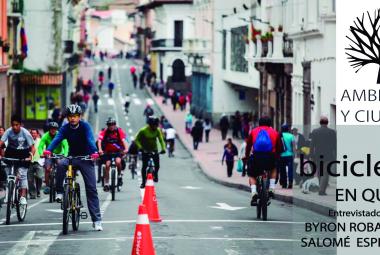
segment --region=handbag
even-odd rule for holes
[[[237,162],[237,167],[236,168],[237,172],[241,173],[242,171],[243,173],[243,166],[244,168],[243,162],[240,158]]]

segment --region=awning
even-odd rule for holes
[[[63,81],[63,75],[61,74],[22,74],[18,77],[20,78],[20,83],[23,85],[37,85],[54,86],[58,86],[62,85]]]

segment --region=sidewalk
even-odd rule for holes
[[[222,166],[221,162],[223,147],[226,141],[222,141],[220,131],[217,129],[212,129],[209,143],[200,143],[197,151],[193,150],[192,136],[185,132],[185,120],[186,111],[181,112],[181,110],[173,111],[169,102],[167,105],[162,104],[162,97],[159,96],[155,97],[149,90],[149,93],[157,105],[165,116],[177,131],[178,138],[192,155],[204,173],[209,179],[226,186],[238,188],[243,190],[250,191],[247,177],[241,177],[241,174],[234,170],[232,177],[228,179],[227,175],[226,166]],[[293,190],[283,189],[279,186],[276,188],[275,199],[285,202],[292,203],[296,205],[327,216],[329,209],[334,210],[336,209],[335,191],[335,184],[332,184],[327,190],[327,196],[319,196],[318,193],[304,194],[298,186],[294,186]],[[234,140],[235,145],[239,148],[241,142],[237,140]],[[247,203],[250,201],[247,195]]]

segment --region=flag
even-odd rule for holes
[[[20,31],[21,48],[21,53],[23,58],[26,58],[27,56],[28,49],[26,33],[25,32],[24,24],[22,24]]]

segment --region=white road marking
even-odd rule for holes
[[[29,210],[38,205],[42,203],[47,201],[50,198],[46,197],[48,198],[45,198],[31,205],[30,206],[29,204],[27,209]],[[4,223],[7,220],[4,218],[0,220],[0,225]],[[16,213],[15,213],[11,215],[11,219],[12,218],[16,216]]]
[[[225,251],[227,255],[239,255],[240,253],[238,251],[230,249],[226,249],[223,251]]]
[[[223,227],[221,226],[211,226],[210,228],[213,230],[223,230]]]
[[[132,93],[131,96],[135,98],[137,97],[137,94],[136,93]]]
[[[131,125],[128,121],[126,124],[129,128]]]
[[[31,254],[31,255],[35,254],[38,255],[42,254],[46,254],[49,249],[49,248],[55,241],[58,237],[61,231],[55,230],[52,230],[48,231],[36,231],[36,233],[35,237],[32,241],[32,245],[28,247],[27,254]],[[47,240],[42,243],[38,245],[35,245],[34,242],[39,240]],[[47,236],[50,239],[46,239]]]
[[[154,100],[150,99],[152,98],[147,98],[146,100],[147,104],[151,105],[151,106],[155,104]]]
[[[8,254],[17,255],[22,255],[26,254],[28,247],[32,240],[35,234],[35,231],[29,231],[28,233],[23,236],[21,240],[19,240],[16,244],[8,253]],[[7,243],[12,243],[12,241],[11,241]]]
[[[133,133],[133,130],[131,129],[128,130],[129,133]]]
[[[245,237],[241,238],[219,237],[180,237],[166,236],[157,236],[152,239],[161,240],[177,240],[200,241],[268,241],[272,242],[276,241],[281,242],[301,242],[297,239],[287,239],[265,238],[247,238]],[[135,236],[121,236],[119,237],[109,237],[87,238],[68,238],[56,239],[55,242],[70,242],[77,241],[81,242],[86,241],[102,241],[117,240],[119,241],[124,239],[127,240],[133,240]],[[0,241],[0,244],[4,244],[19,243],[30,242],[28,241],[19,240],[17,241]],[[48,242],[52,241],[48,239],[41,239],[39,240],[33,240],[33,243]]]
[[[141,105],[142,103],[140,99],[138,98],[134,98],[133,101],[134,104],[137,105]]]
[[[209,206],[212,208],[219,209],[223,210],[232,211],[240,210],[245,208],[247,207],[234,207],[229,205],[225,203],[215,203],[219,206]]]
[[[247,223],[270,224],[290,224],[303,225],[306,223],[304,222],[282,221],[273,221],[251,220],[228,220],[224,219],[208,220],[201,220],[197,219],[191,220],[179,219],[177,220],[164,220],[161,222],[172,223],[243,223],[241,224]],[[60,222],[55,222],[51,223],[34,223],[26,224],[4,225],[0,225],[0,228],[15,228],[22,227],[47,226],[62,225],[62,223]],[[135,220],[123,220],[119,221],[102,221],[103,224],[111,224],[130,223],[134,223],[137,221]],[[92,222],[82,222],[79,224],[92,224]]]
[[[57,213],[61,213],[64,212],[60,209],[46,209],[46,211]]]
[[[130,118],[127,116],[125,116],[125,120],[128,120]],[[125,114],[126,114],[126,113],[125,112]]]
[[[115,106],[115,102],[113,98],[108,98],[108,101],[107,99],[108,104],[113,106],[114,104]]]
[[[196,190],[203,189],[200,187],[186,186],[182,186],[184,187],[180,187],[183,189]]]
[[[104,214],[108,206],[110,205],[112,196],[111,197],[111,193],[109,193],[106,199],[103,203],[100,209],[102,217],[103,217]]]

